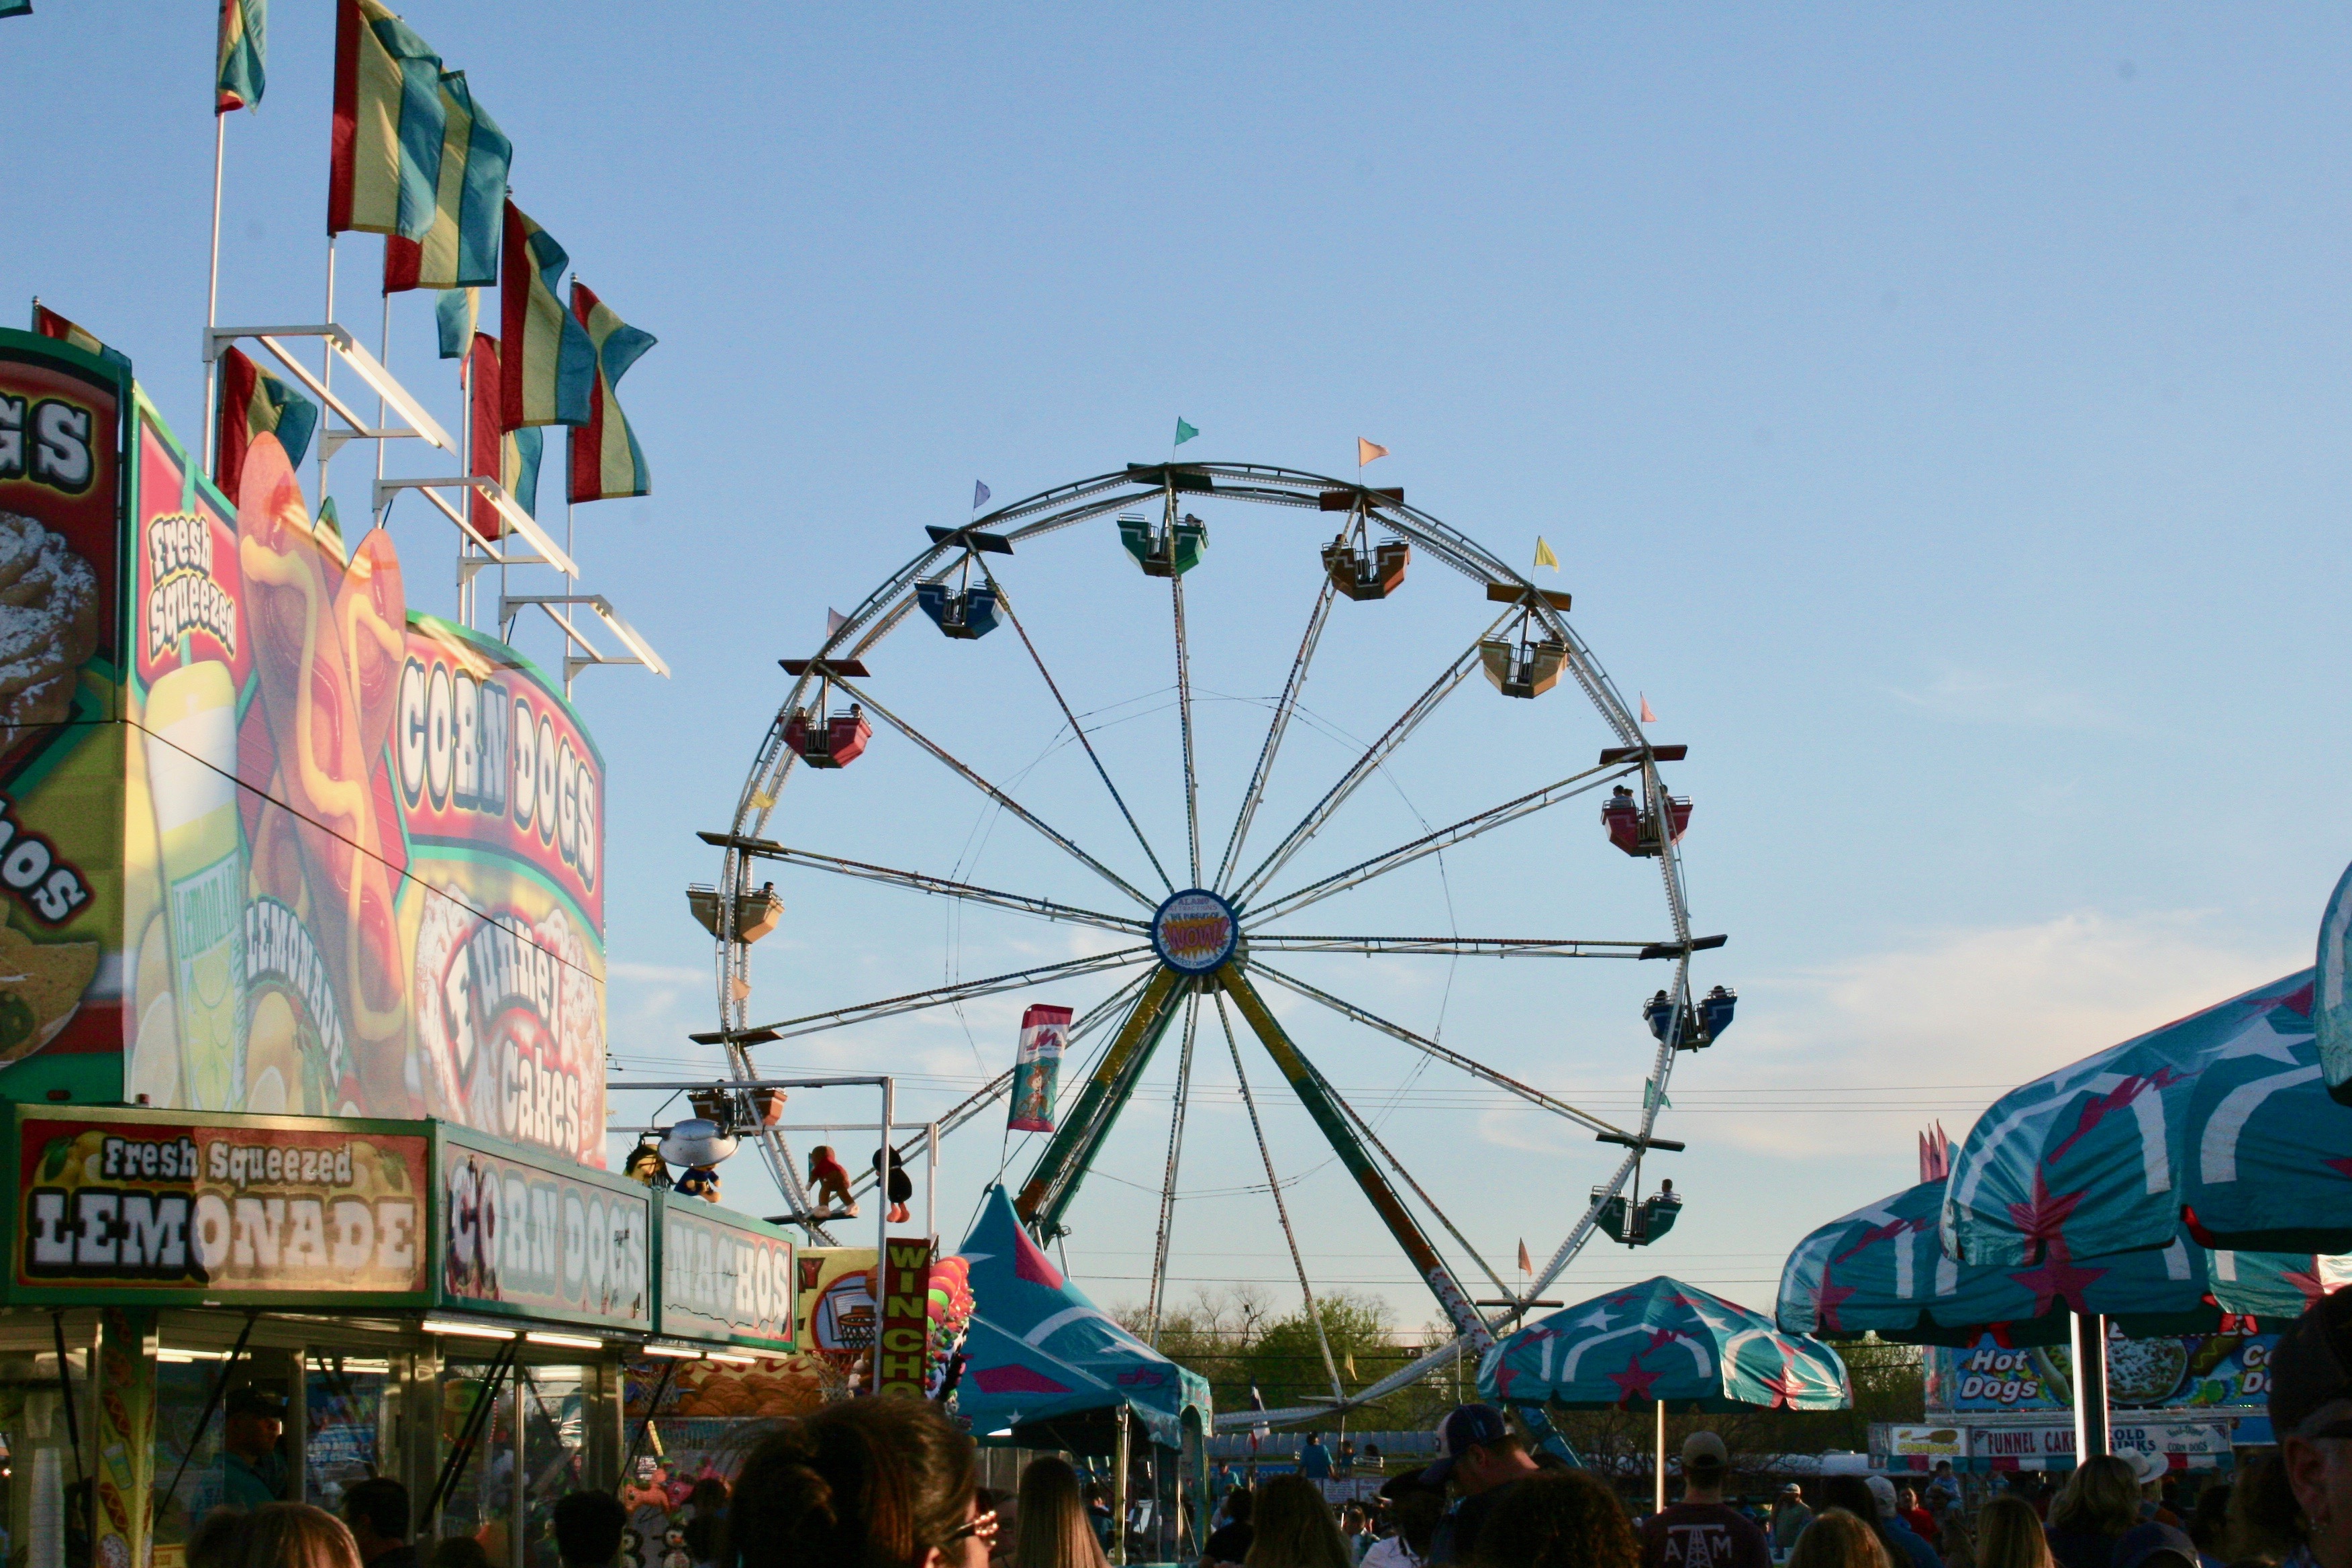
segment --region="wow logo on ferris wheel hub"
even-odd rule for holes
[[[1234,956],[1239,943],[1240,925],[1232,906],[1215,893],[1193,888],[1175,893],[1156,910],[1150,925],[1152,947],[1166,965],[1188,975],[1206,974],[1219,968]]]

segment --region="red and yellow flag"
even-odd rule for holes
[[[289,467],[299,467],[317,426],[320,411],[316,404],[234,347],[223,353],[220,367],[220,413],[213,478],[225,495],[238,495],[247,455],[254,440],[264,434],[274,434],[285,451]]]
[[[504,429],[554,424],[582,425],[591,418],[596,354],[583,327],[566,310],[559,290],[569,258],[564,248],[510,201],[506,202],[500,285],[502,390],[499,423]]]
[[[216,74],[216,114],[257,105],[265,93],[267,0],[220,0]]]
[[[357,230],[422,239],[435,222],[446,113],[441,89],[442,65],[437,54],[378,0],[339,0],[331,158],[329,234]]]
[[[543,442],[542,431],[533,426],[502,432],[499,419],[502,386],[498,339],[477,332],[467,364],[471,408],[469,474],[494,477],[522,509],[534,513]],[[509,531],[504,517],[484,494],[475,491],[469,493],[468,516],[473,528],[484,539],[497,540]]]
[[[574,503],[648,494],[649,474],[641,449],[613,392],[620,378],[657,341],[650,334],[628,325],[576,279],[572,285],[572,313],[593,345],[595,357],[589,420],[571,431],[569,499]]]

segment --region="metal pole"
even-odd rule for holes
[[[926,1230],[932,1242],[935,1257],[937,1252],[939,1237],[936,1221],[936,1201],[940,1130],[938,1121],[927,1123],[926,1173]]]
[[[327,494],[331,443],[326,439],[325,421],[327,411],[322,409],[319,436],[318,491],[314,510],[322,509]],[[331,326],[335,321],[336,235],[330,233],[327,262],[325,322]],[[321,338],[322,365],[320,387],[331,390],[334,349],[333,339]]]
[[[1655,1429],[1655,1474],[1654,1490],[1654,1511],[1663,1514],[1666,1506],[1666,1415],[1664,1400],[1660,1399],[1656,1405]]]
[[[870,1356],[874,1394],[880,1395],[882,1385],[882,1350],[880,1330],[887,1287],[887,1245],[891,1161],[890,1156],[890,1129],[895,1117],[895,1079],[886,1076],[879,1079],[881,1099],[880,1149],[878,1157],[879,1190],[877,1194],[877,1245],[875,1310],[876,1339]]]
[[[215,112],[215,151],[211,230],[206,331],[217,324],[217,294],[220,226],[222,205],[226,115]],[[215,478],[215,458],[217,359],[209,356],[210,340],[208,335],[203,427],[205,438],[197,458],[201,470],[208,478]]]
[[[1128,1562],[1126,1537],[1126,1518],[1129,1501],[1129,1431],[1128,1407],[1122,1404],[1117,1407],[1112,1509],[1112,1548],[1109,1561],[1123,1567]]]

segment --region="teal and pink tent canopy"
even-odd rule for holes
[[[1656,1403],[1710,1411],[1752,1406],[1808,1410],[1842,1409],[1851,1405],[1851,1389],[1843,1363],[1831,1348],[1813,1339],[1782,1333],[1767,1318],[1696,1287],[1661,1276],[1538,1319],[1502,1342],[1481,1363],[1478,1384],[1482,1396],[1517,1405],[1553,1405],[1574,1408],[1645,1407]]]
[[[961,1248],[975,1304],[963,1347],[967,1360],[956,1404],[975,1436],[985,1437],[1125,1406],[1139,1417],[1152,1441],[1167,1448],[1180,1446],[1186,1410],[1194,1410],[1202,1434],[1210,1427],[1212,1410],[1207,1382],[1153,1350],[1088,1300],[1024,1230],[1002,1186],[992,1187],[978,1222]]]
[[[2054,1255],[2076,1260],[2171,1245],[2183,1226],[2207,1247],[2339,1254],[2352,1249],[2352,1108],[2336,1104],[2323,1085],[2313,1029],[2313,973],[2307,969],[2084,1059],[2002,1096],[1981,1117],[1954,1157],[1940,1223],[1944,1250],[1965,1264],[2023,1267]]]
[[[1941,1252],[1936,1233],[1948,1184],[1940,1179],[1924,1183],[1815,1230],[1794,1249],[1785,1266],[1777,1307],[1777,1322],[1784,1331],[1847,1338],[1871,1331],[1897,1342],[1967,1347],[1988,1332],[2012,1348],[2063,1343],[2070,1338],[2069,1311],[2113,1317],[2133,1337],[2283,1328],[2322,1292],[2312,1254],[2210,1251],[2179,1231],[2169,1246],[2077,1260],[2055,1241],[2032,1265],[1982,1266],[1959,1264]]]

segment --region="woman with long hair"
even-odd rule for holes
[[[1790,1553],[1785,1568],[1902,1568],[1901,1564],[1891,1561],[1878,1535],[1869,1523],[1843,1506],[1825,1506],[1804,1526]]]
[[[1477,1531],[1475,1563],[1494,1568],[1637,1568],[1643,1554],[1622,1507],[1606,1486],[1585,1470],[1568,1470],[1535,1475],[1507,1486]]]
[[[2131,1463],[2115,1455],[2101,1455],[2077,1467],[2051,1506],[2046,1534],[2051,1557],[2063,1568],[2109,1568],[2116,1542],[2139,1523],[2141,1489],[2137,1472]]]
[[[2051,1568],[2051,1558],[2042,1522],[2030,1502],[2011,1493],[1990,1499],[1980,1510],[1976,1523],[1976,1568]]]
[[[362,1568],[354,1539],[344,1522],[320,1509],[298,1502],[271,1502],[253,1510],[239,1527],[235,1555],[242,1568]]]
[[[1312,1480],[1295,1474],[1276,1477],[1260,1488],[1253,1509],[1251,1546],[1244,1559],[1245,1568],[1354,1568],[1329,1507]]]
[[[1844,1510],[1868,1528],[1880,1546],[1890,1568],[1912,1568],[1915,1559],[1910,1549],[1895,1535],[1888,1516],[1882,1512],[1869,1480],[1860,1476],[1843,1475],[1824,1478],[1818,1488],[1824,1507]]]
[[[1074,1468],[1061,1457],[1049,1455],[1034,1459],[1022,1473],[1016,1506],[1018,1531],[1013,1561],[1015,1568],[1105,1568],[1107,1559],[1089,1518],[1081,1480]]]
[[[977,1510],[973,1444],[926,1401],[885,1397],[843,1401],[782,1427],[761,1441],[743,1462],[728,1511],[725,1560],[741,1568],[982,1568],[996,1532],[996,1518]]]

